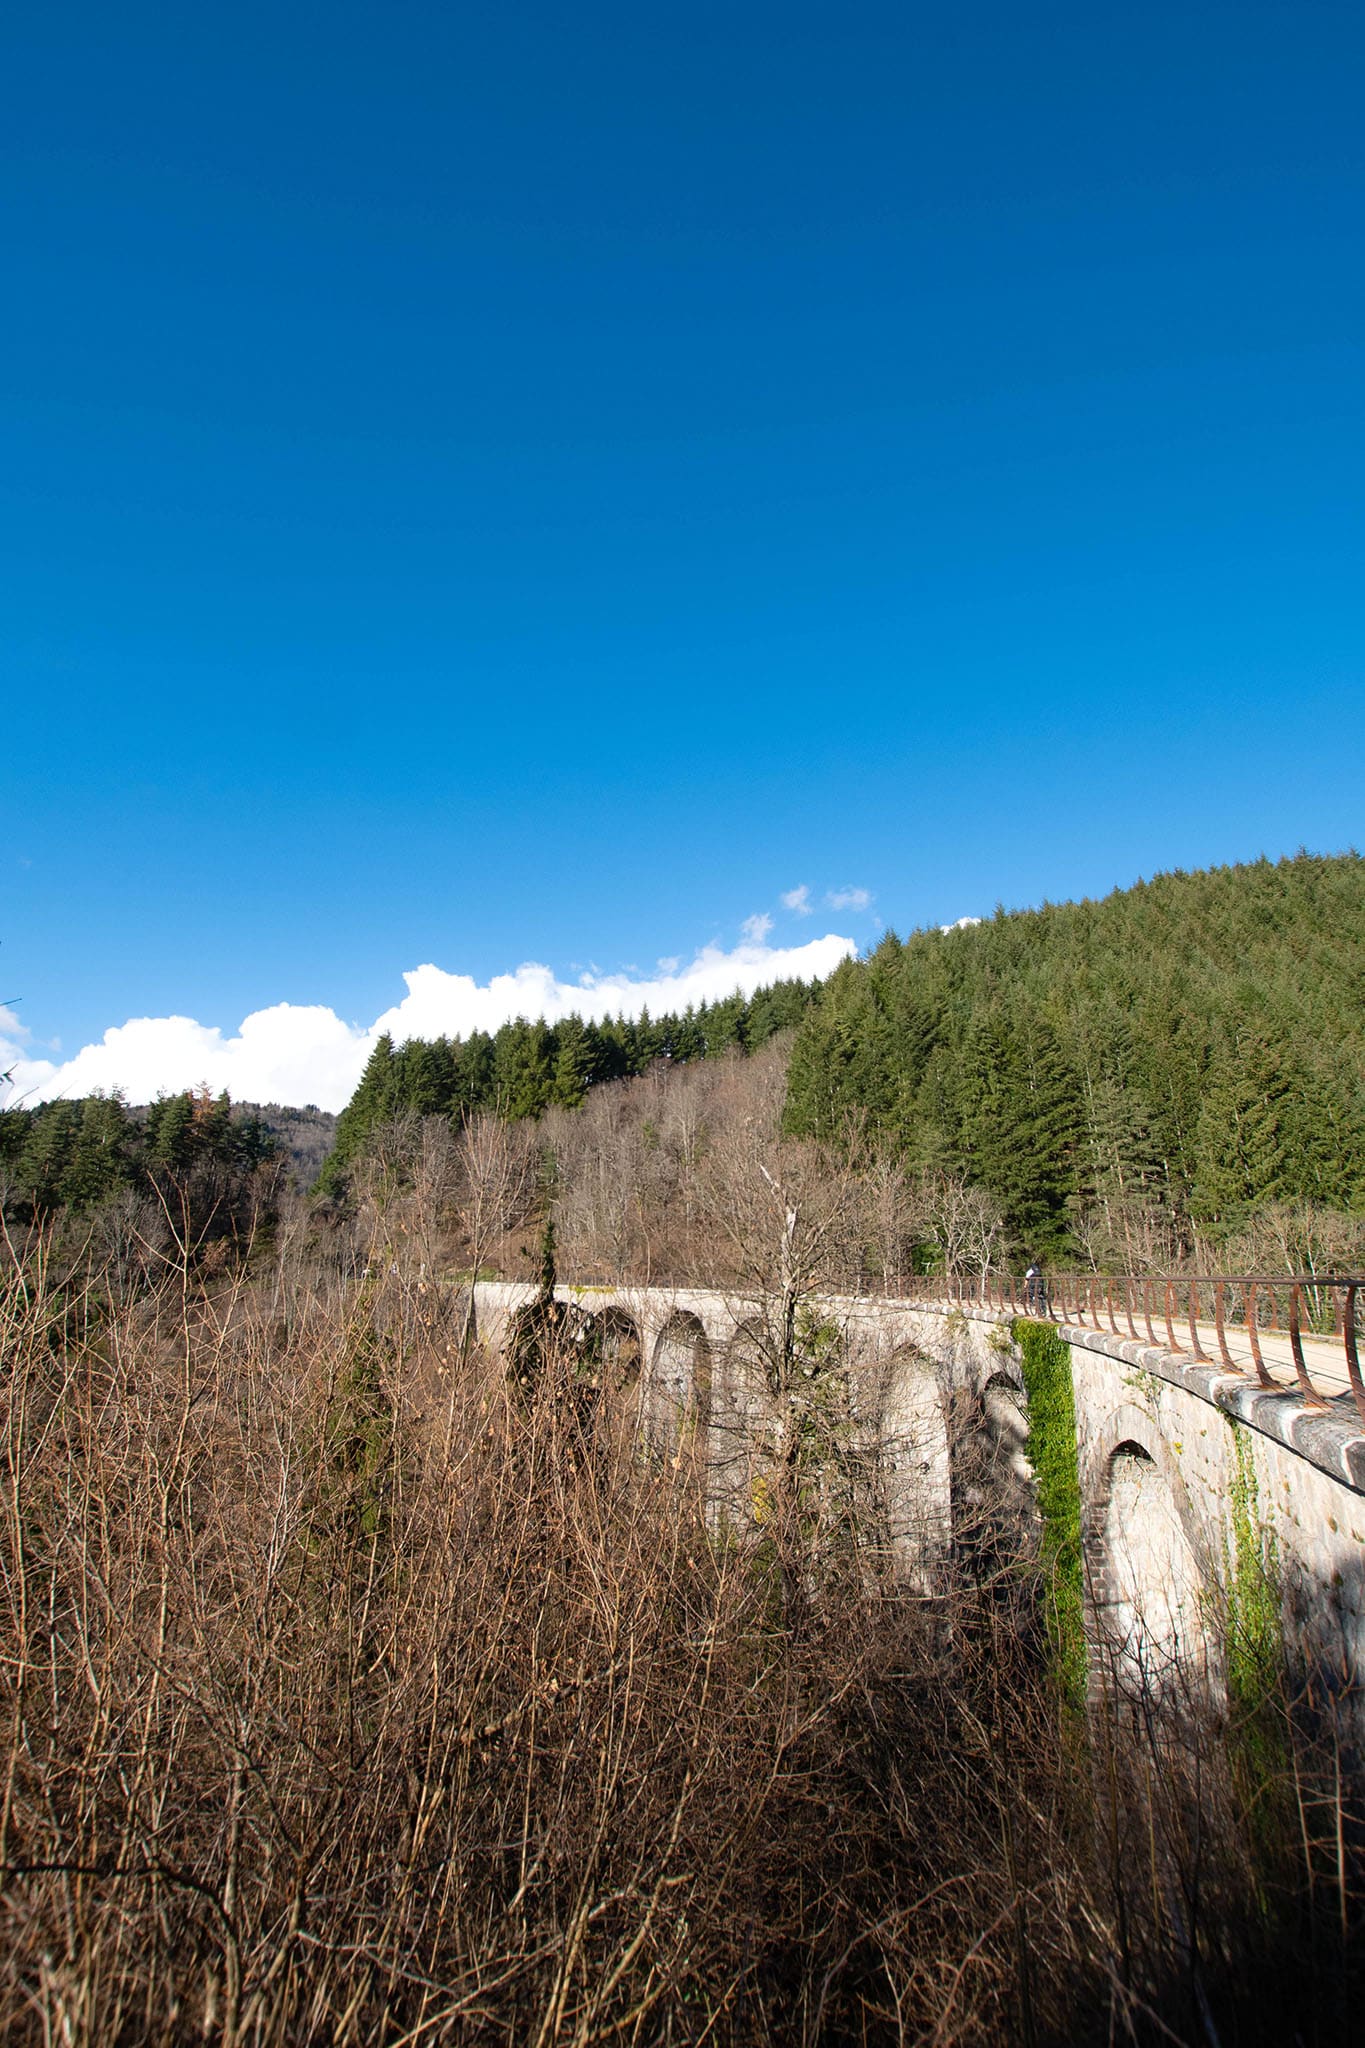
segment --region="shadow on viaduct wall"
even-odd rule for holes
[[[1296,1393],[1267,1393],[1169,1354],[1065,1326],[1058,1332],[1071,1387],[1085,1628],[1092,1681],[1158,1702],[1193,1691],[1217,1706],[1250,1660],[1265,1659],[1267,1629],[1365,1747],[1365,1440],[1349,1422],[1308,1413]],[[951,1554],[1015,1555],[1037,1551],[1041,1530],[1028,1395],[1012,1327],[989,1313],[831,1296],[819,1308],[838,1328],[861,1453],[875,1469],[885,1552],[902,1585],[932,1594]],[[751,1514],[781,1426],[762,1303],[706,1289],[561,1289],[605,1385],[636,1403],[640,1426],[659,1445],[691,1440],[716,1514],[742,1520]],[[511,1283],[480,1283],[475,1305],[485,1343],[504,1347],[532,1291]]]

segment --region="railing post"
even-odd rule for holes
[[[1134,1321],[1133,1308],[1133,1302],[1134,1282],[1131,1276],[1125,1276],[1123,1281],[1125,1313],[1131,1337],[1134,1342],[1138,1341],[1138,1335]]]
[[[1193,1348],[1193,1356],[1196,1362],[1212,1363],[1203,1349],[1199,1338],[1197,1317],[1198,1305],[1198,1276],[1191,1276],[1188,1286],[1187,1302],[1189,1327]]]
[[[1276,1384],[1265,1366],[1260,1347],[1256,1308],[1258,1283],[1249,1279],[1247,1283],[1246,1315],[1249,1338],[1258,1379],[1262,1387],[1275,1388]]]
[[[1173,1324],[1174,1306],[1174,1281],[1168,1278],[1165,1289],[1165,1323],[1170,1352],[1184,1356],[1183,1349],[1175,1340]]]
[[[1228,1348],[1225,1327],[1225,1282],[1221,1279],[1217,1279],[1214,1287],[1215,1321],[1220,1353],[1222,1361],[1229,1370],[1238,1370]]]
[[[1293,1282],[1290,1289],[1289,1330],[1292,1355],[1300,1388],[1306,1400],[1316,1406],[1325,1407],[1329,1405],[1313,1386],[1307,1371],[1301,1340],[1301,1290],[1299,1282]]]
[[[1343,1311],[1343,1334],[1348,1377],[1354,1401],[1363,1423],[1365,1423],[1365,1385],[1362,1380],[1355,1325],[1357,1285],[1352,1283],[1346,1287]]]
[[[1145,1323],[1149,1342],[1153,1348],[1157,1348],[1157,1340],[1153,1324],[1151,1295],[1152,1291],[1152,1284],[1150,1278],[1144,1276],[1143,1283],[1143,1303]]]

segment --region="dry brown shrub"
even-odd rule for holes
[[[1106,2038],[1161,1995],[1167,1957],[1122,1983],[1124,1941],[1078,1745],[1014,1616],[1022,1583],[1005,1571],[935,1600],[904,1598],[865,1571],[835,1572],[791,1628],[775,1595],[770,1535],[709,1527],[688,1457],[644,1444],[628,1394],[585,1424],[551,1379],[528,1399],[484,1353],[462,1357],[456,1302],[378,1271],[348,1287],[308,1282],[301,1262],[205,1289],[186,1266],[133,1306],[111,1307],[91,1275],[54,1282],[19,1258],[6,1277],[0,1479],[3,1950],[0,2027],[13,2042],[792,2042],[987,2042]]]

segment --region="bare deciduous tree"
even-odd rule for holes
[[[1140,1196],[1130,1199],[1090,1204],[1078,1214],[1072,1227],[1093,1270],[1136,1274],[1169,1271],[1181,1259],[1171,1210],[1154,1199]]]
[[[779,1135],[784,1074],[775,1062],[744,1114],[725,1120],[715,1132],[697,1176],[697,1196],[712,1262],[719,1256],[735,1282],[767,1304],[771,1333],[770,1380],[779,1392],[791,1378],[798,1308],[811,1294],[845,1276],[859,1239],[858,1169],[846,1153]]]
[[[1254,1215],[1240,1236],[1229,1245],[1220,1246],[1208,1259],[1208,1264],[1247,1272],[1296,1273],[1314,1277],[1359,1270],[1365,1259],[1365,1219],[1305,1201],[1269,1203]],[[1313,1310],[1316,1314],[1328,1300],[1316,1287],[1312,1291]]]
[[[525,1216],[535,1182],[536,1146],[534,1128],[524,1122],[507,1122],[488,1112],[479,1112],[465,1121],[456,1146],[455,1173],[458,1203],[470,1264],[471,1282],[476,1280],[493,1242]],[[470,1284],[464,1342],[467,1346],[475,1336],[475,1293]]]
[[[942,1254],[946,1277],[955,1282],[973,1276],[983,1296],[990,1271],[1005,1242],[1004,1215],[998,1200],[986,1190],[970,1185],[959,1176],[943,1173],[927,1177],[921,1185],[920,1212],[924,1230]]]
[[[558,1184],[555,1211],[562,1254],[576,1274],[591,1279],[648,1279],[651,1273],[652,1215],[664,1206],[656,1200],[660,1159],[657,1146],[652,1155],[645,1141],[645,1128],[623,1090],[607,1089],[590,1098],[580,1111],[552,1113],[546,1120],[545,1139],[555,1161]]]
[[[901,1163],[887,1151],[875,1151],[861,1170],[867,1248],[875,1275],[883,1293],[899,1294],[911,1269],[911,1254],[919,1230],[921,1209],[914,1182]]]

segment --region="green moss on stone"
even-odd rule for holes
[[[1069,1350],[1053,1325],[1022,1318],[1015,1320],[1011,1331],[1020,1351],[1029,1412],[1028,1454],[1035,1471],[1038,1503],[1043,1525],[1043,1560],[1048,1573],[1047,1617],[1058,1679],[1069,1703],[1081,1709],[1086,1695],[1087,1663],[1084,1624],[1081,1509],[1074,1391]]]
[[[1283,1646],[1279,1557],[1274,1531],[1260,1518],[1259,1489],[1248,1430],[1229,1415],[1234,1467],[1229,1492],[1230,1537],[1224,1543],[1226,1594],[1227,1680],[1230,1706],[1254,1719],[1279,1695]]]

